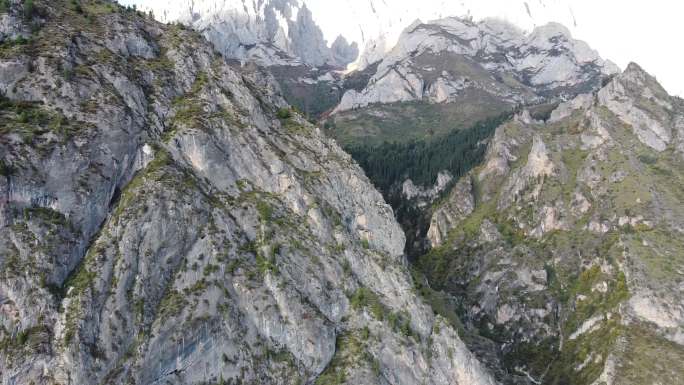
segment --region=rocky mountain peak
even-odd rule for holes
[[[416,18],[402,31],[402,35],[411,33],[413,31],[419,26],[423,24],[424,24],[422,20],[418,18]]]
[[[174,10],[181,13],[175,18],[201,32],[227,58],[243,60],[253,60],[262,65],[297,65],[302,63],[316,67],[325,65],[343,68],[358,56],[354,48],[345,41],[338,41],[334,48],[327,43],[309,8],[301,0],[270,0],[255,2],[203,0],[188,2],[188,7],[178,7]]]
[[[340,34],[335,40],[330,47],[333,56],[334,62],[339,63],[351,63],[357,59],[359,54],[359,50],[358,45],[356,42],[349,43],[345,37]]]
[[[678,110],[678,106],[674,99],[668,94],[655,78],[650,75],[635,63],[630,63],[624,72],[617,75],[602,89],[598,93],[599,101],[621,119],[624,123],[629,124],[642,142],[657,151],[664,151],[673,140],[673,132],[680,130],[681,120],[674,117]]]
[[[623,72],[626,73],[639,73],[647,75],[649,74],[640,66],[636,63],[634,62],[630,62],[627,66]]]
[[[534,40],[538,39],[542,41],[551,39],[555,37],[563,37],[568,39],[572,39],[572,35],[569,29],[565,26],[559,23],[555,22],[551,22],[537,27],[535,27],[531,34],[531,40]]]
[[[477,89],[513,104],[537,103],[546,100],[572,98],[575,94],[597,89],[601,84],[601,79],[619,71],[615,65],[603,59],[584,42],[573,39],[565,27],[554,23],[539,27],[529,34],[504,21],[488,19],[477,22],[467,19],[450,17],[425,23],[415,22],[402,33],[396,46],[383,57],[365,89],[348,91],[335,111],[339,112],[376,103],[390,103],[423,100],[439,103],[447,102],[470,90]]]
[[[671,97],[657,80],[657,79],[644,70],[643,68],[636,63],[630,62],[624,71],[616,76],[615,80],[624,84],[630,84],[630,88],[635,91],[636,91],[638,87],[644,87],[649,89],[649,92],[662,99],[670,99]],[[639,96],[639,94],[635,92],[635,96]]]

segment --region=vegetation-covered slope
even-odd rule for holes
[[[424,295],[448,304],[462,325],[469,345],[494,367],[503,367],[496,376],[505,383],[584,384],[600,383],[615,384],[676,383],[684,377],[680,360],[684,353],[684,290],[684,245],[681,241],[684,228],[684,117],[681,100],[669,97],[655,80],[634,64],[593,95],[581,95],[556,109],[547,122],[535,121],[524,113],[499,127],[491,142],[484,163],[459,181],[450,196],[435,209],[428,234],[434,248],[415,263],[437,294],[423,287]]]
[[[448,103],[432,103],[428,101],[415,101],[386,104],[377,104],[354,110],[336,113],[324,121],[324,126],[337,141],[345,147],[365,146],[374,147],[387,143],[408,143],[414,141],[438,141],[448,134],[456,130],[468,128],[479,122],[496,117],[514,108],[514,105],[492,97],[482,92],[475,91],[467,93]]]

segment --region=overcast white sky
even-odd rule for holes
[[[656,77],[670,93],[684,97],[684,43],[684,1],[677,0],[446,0],[303,0],[312,11],[314,19],[320,26],[330,43],[339,33],[351,41],[357,41],[363,48],[363,39],[385,33],[390,40],[395,39],[399,32],[417,18],[425,21],[439,17],[472,15],[476,19],[495,17],[505,19],[528,31],[538,25],[551,21],[557,21],[567,26],[572,32],[574,37],[588,42],[603,58],[611,60],[624,69],[630,61],[636,62]],[[119,0],[124,4],[136,4],[157,10],[173,8],[189,3],[189,0]],[[224,0],[213,0],[220,3]]]

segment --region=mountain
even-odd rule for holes
[[[586,384],[621,384],[676,383],[684,376],[684,285],[684,245],[681,241],[684,230],[684,102],[669,96],[659,84],[636,64],[632,64],[595,93],[583,94],[558,106],[546,121],[533,119],[526,109],[496,129],[482,164],[460,178],[447,197],[433,208],[428,236],[432,249],[415,262],[441,301],[449,303],[470,336],[464,337],[469,347],[493,368],[504,367],[496,374],[501,383]]]
[[[380,61],[363,71],[372,75],[366,77],[367,81],[356,88],[347,90],[334,110],[329,122],[334,135],[345,145],[361,143],[432,138],[442,135],[460,125],[467,126],[522,105],[552,104],[598,88],[603,80],[620,71],[615,65],[603,59],[584,42],[572,39],[568,30],[559,24],[550,24],[539,27],[528,35],[509,23],[492,19],[476,22],[466,19],[452,17],[425,23],[416,21],[404,31],[395,47]],[[394,118],[402,122],[386,128],[386,117]],[[406,126],[408,132],[397,135],[398,126]],[[433,116],[445,116],[435,123]]]
[[[299,0],[269,0],[254,2],[248,2],[241,0],[183,0],[161,7],[141,7],[155,12],[161,21],[183,23],[202,33],[225,57],[244,61],[249,60],[254,61],[263,66],[282,64],[305,64],[315,67],[330,66],[343,68],[356,59],[359,51],[355,43],[349,44],[344,37],[340,36],[329,46],[306,4]]]
[[[332,113],[323,116],[323,126],[357,160],[394,208],[407,233],[409,254],[414,255],[425,251],[429,217],[423,209],[442,197],[446,185],[439,186],[438,176],[442,175],[451,181],[458,178],[480,162],[488,141],[497,125],[509,118],[514,111],[525,105],[535,119],[544,119],[560,102],[597,89],[620,69],[603,59],[584,42],[573,39],[567,29],[558,24],[546,24],[527,34],[509,23],[494,18],[476,22],[468,18],[449,17],[425,23],[417,21],[405,29],[396,46],[374,65],[347,75],[360,79],[348,88]],[[414,194],[412,186],[426,191],[439,189],[441,193]]]
[[[341,35],[329,44],[325,39],[311,12],[302,0],[269,0],[254,2],[239,0],[181,0],[174,3],[150,6],[141,5],[141,9],[148,10],[163,22],[183,24],[199,32],[226,58],[240,64],[255,63],[268,69],[278,82],[286,100],[312,119],[316,119],[338,103],[344,90],[344,84],[341,73],[347,65],[357,59],[360,50],[355,42],[350,43]]]
[[[163,25],[141,13],[101,0],[38,1],[1,3],[0,100],[0,196],[0,371],[3,383],[22,384],[166,383],[171,384],[244,383],[277,384],[317,383],[400,384],[495,384],[490,372],[467,349],[452,326],[417,295],[403,250],[405,238],[389,207],[353,160],[333,141],[287,106],[268,72],[255,66],[231,66],[200,34],[177,24]]]
[[[556,23],[526,33],[503,21],[448,17],[407,27],[395,47],[355,70],[344,74],[328,58],[347,62],[356,52],[340,37],[329,48],[307,8],[294,1],[194,1],[156,18],[185,21],[162,24],[146,13],[105,0],[0,1],[0,378],[7,384],[309,384],[628,385],[681,383],[684,371],[684,100],[669,96],[654,78],[634,63],[621,72]]]
[[[532,104],[551,98],[567,98],[583,91],[594,89],[603,77],[620,71],[614,64],[604,61],[584,42],[572,39],[569,31],[559,24],[548,24],[537,28],[528,35],[509,23],[491,19],[478,22],[452,17],[427,23],[416,21],[404,31],[394,49],[382,58],[367,86],[361,91],[351,90],[346,92],[335,112],[339,112],[379,103],[383,104],[419,100],[441,103],[447,102],[470,90],[475,89],[512,104]]]
[[[319,23],[327,33],[341,33],[349,40],[358,42],[361,49],[361,55],[353,65],[361,69],[382,59],[397,43],[403,30],[416,19],[427,20],[434,20],[452,16],[468,19],[480,20],[494,16],[511,22],[525,30],[530,31],[551,21],[559,22],[576,32],[584,20],[577,20],[573,11],[576,6],[572,1],[566,0],[545,1],[513,0],[504,1],[494,0],[461,0],[457,1],[441,0],[424,0],[419,2],[362,0],[355,0],[350,8],[345,2],[325,3],[326,8],[316,7],[317,0],[309,1]],[[332,20],[343,20],[340,26]]]
[[[684,102],[668,95],[655,79],[634,63],[621,72],[557,23],[539,27],[528,35],[500,21],[449,18],[428,23],[415,22],[402,34],[396,47],[366,71],[374,74],[360,87],[346,92],[340,103],[325,121],[325,128],[353,155],[393,207],[408,239],[407,248],[420,294],[459,331],[469,349],[493,372],[497,381],[504,384],[620,384],[677,383],[684,375],[684,309],[682,219],[684,180]]]

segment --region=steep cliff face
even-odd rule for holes
[[[225,57],[247,61],[252,60],[263,66],[288,64],[293,65],[303,64],[315,67],[328,66],[343,67],[355,60],[358,55],[358,49],[355,43],[350,44],[341,36],[331,45],[326,41],[311,12],[301,0],[273,0],[254,2],[247,2],[240,0],[199,0],[187,1],[183,0],[174,4],[156,5],[157,17],[164,21],[181,22],[201,32]]]
[[[580,95],[554,109],[547,122],[534,120],[526,110],[496,130],[483,164],[461,179],[443,204],[435,210],[428,233],[433,249],[417,262],[434,288],[447,292],[471,336],[465,339],[481,358],[507,371],[498,375],[503,382],[520,383],[624,384],[677,383],[684,375],[681,361],[684,356],[684,292],[683,200],[684,182],[682,149],[684,106],[680,99],[669,97],[659,84],[637,65],[633,64],[596,93]]]
[[[404,237],[390,209],[350,157],[322,133],[287,108],[269,76],[256,67],[230,67],[196,31],[158,23],[106,1],[35,1],[31,10],[14,1],[4,10],[0,56],[0,147],[1,163],[0,204],[0,374],[4,383],[22,384],[157,383],[222,383],[495,384],[492,377],[460,340],[453,327],[418,298],[403,255]],[[27,31],[28,40],[17,39],[14,31]]]

